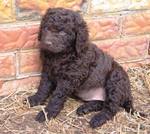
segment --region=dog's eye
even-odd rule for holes
[[[47,31],[49,30],[48,27],[44,27],[44,30]]]
[[[65,35],[67,34],[63,31],[60,31],[59,34],[63,36],[64,35]]]

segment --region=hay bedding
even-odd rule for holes
[[[70,99],[66,102],[64,110],[59,114],[56,119],[54,119],[47,123],[40,124],[34,120],[35,115],[43,108],[43,106],[39,106],[32,108],[30,108],[22,103],[22,100],[36,91],[36,89],[30,89],[32,90],[26,89],[18,90],[15,93],[5,97],[0,97],[0,134],[150,134],[150,64],[145,66],[136,68],[128,69],[128,73],[130,77],[132,87],[132,91],[134,98],[134,104],[137,110],[145,113],[149,116],[145,118],[137,118],[137,115],[132,116],[123,111],[119,112],[115,118],[104,125],[100,128],[93,130],[89,128],[88,122],[94,113],[87,115],[83,117],[78,117],[75,113],[76,108],[82,103],[77,101]]]

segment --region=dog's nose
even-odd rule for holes
[[[52,45],[52,42],[50,41],[46,41],[43,43],[50,45]]]

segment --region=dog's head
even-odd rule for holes
[[[48,9],[41,22],[40,29],[38,37],[38,39],[40,42],[40,47],[54,53],[58,53],[65,52],[70,48],[74,48],[76,50],[77,54],[80,54],[87,46],[88,36],[88,32],[87,27],[85,22],[82,18],[78,13],[67,9],[59,8],[55,8],[53,9]]]

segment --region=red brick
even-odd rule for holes
[[[5,77],[14,76],[15,74],[15,56],[13,55],[2,55],[4,56],[0,56],[0,77]]]
[[[18,1],[17,3],[19,8],[20,8],[32,11],[33,9],[33,11],[37,11],[41,13],[42,14],[44,14],[46,10],[47,9],[51,7],[52,8],[60,7],[67,8],[74,10],[81,10],[81,6],[84,1],[82,0],[41,0],[37,2],[36,0],[32,0],[29,2],[28,0],[24,0],[22,1]]]
[[[49,0],[49,4],[51,4],[53,8],[54,7],[60,7],[69,8],[73,10],[80,10],[80,6],[83,2],[83,0],[66,0],[68,1],[64,0],[56,0],[58,1],[54,0]],[[53,6],[52,4],[53,2]]]
[[[109,40],[110,41],[97,42],[97,46],[108,53],[109,54],[111,55],[116,59],[120,61],[126,61],[135,59],[139,59],[145,57],[147,54],[148,42],[148,38],[144,36],[140,37],[130,38],[123,39]]]
[[[39,86],[40,77],[28,77],[30,78],[26,78],[17,80],[5,81],[1,81],[0,84],[0,96],[3,96],[8,95],[15,92],[15,91],[20,90],[28,90],[32,88],[33,90],[33,88],[37,88],[38,84]]]
[[[4,82],[1,80],[0,81],[0,89],[1,89]]]
[[[150,43],[149,41],[148,53],[150,56]]]
[[[36,72],[40,72],[41,68],[41,62],[39,54],[39,51],[29,51],[25,52],[21,52],[19,55],[20,70],[20,73],[27,73]]]
[[[37,46],[37,34],[39,27],[38,25],[34,26],[22,27],[6,29],[4,28],[5,29],[0,29],[0,51],[10,51],[18,49],[23,49],[36,48]]]
[[[113,38],[117,36],[119,36],[119,28],[118,19],[116,18],[102,18],[104,19],[94,20],[87,20],[87,22],[89,30],[90,37],[92,40],[103,39]]]
[[[123,20],[123,34],[126,35],[133,35],[146,33],[150,33],[150,12],[146,12],[147,11],[143,12],[137,13],[126,15]]]

